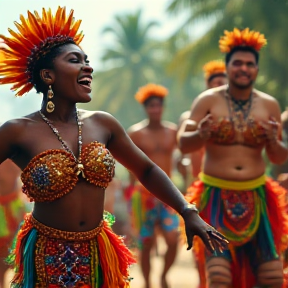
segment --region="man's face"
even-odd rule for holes
[[[251,87],[256,79],[258,72],[258,66],[256,62],[255,56],[253,53],[244,51],[237,51],[232,55],[230,60],[226,68],[227,72],[227,75],[230,83],[237,87],[237,88],[244,89]]]
[[[150,99],[149,99],[146,105],[144,106],[145,108],[146,113],[149,119],[149,120],[156,121],[160,121],[162,117],[163,109],[163,99],[162,99],[159,97],[154,97]]]
[[[207,87],[208,89],[213,88],[214,88],[227,84],[227,78],[228,77],[220,75],[222,76],[217,76],[215,77],[207,83]]]

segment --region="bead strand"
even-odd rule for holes
[[[71,154],[77,164],[77,169],[76,174],[78,175],[82,173],[82,177],[85,178],[84,171],[84,167],[82,163],[82,143],[83,145],[82,138],[82,126],[83,122],[79,119],[79,112],[77,108],[76,109],[76,120],[78,127],[78,153],[79,151],[78,160],[77,158],[74,154],[73,152],[68,146],[62,138],[57,128],[53,126],[49,119],[40,111],[39,112],[42,118],[46,124],[50,127],[52,131],[57,137],[65,151]]]

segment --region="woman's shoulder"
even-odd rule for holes
[[[17,133],[16,135],[22,131],[24,131],[24,130],[35,122],[35,113],[33,113],[22,117],[10,119],[5,122],[1,123],[1,127],[0,128],[2,131],[5,130],[14,131],[12,132]]]
[[[107,112],[103,111],[92,111],[79,109],[81,119],[84,121],[91,121],[95,123],[107,126],[116,125],[114,124],[118,125],[120,124],[118,120],[111,114]]]
[[[112,118],[116,119],[109,113],[104,111],[97,110],[97,111],[86,110],[82,109],[78,109],[79,113],[80,113],[80,117],[83,119],[108,119]]]

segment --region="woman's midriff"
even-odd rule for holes
[[[219,178],[227,180],[240,181],[244,181],[254,179],[264,174],[265,172],[265,163],[262,157],[262,147],[256,148],[251,148],[246,146],[240,145],[231,145],[227,146],[219,145],[207,145],[204,158],[203,165],[203,172],[208,175]]]
[[[104,197],[105,191],[102,189],[94,185],[83,182],[79,182],[74,189],[63,197],[52,202],[47,202],[35,203],[33,211],[33,216],[40,222],[47,226],[66,231],[77,232],[89,231],[97,227],[103,217],[104,207]]]

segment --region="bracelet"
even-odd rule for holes
[[[187,211],[194,211],[198,213],[199,215],[199,212],[195,204],[189,204],[191,203],[187,204],[180,212],[180,215],[183,216],[186,212]]]

